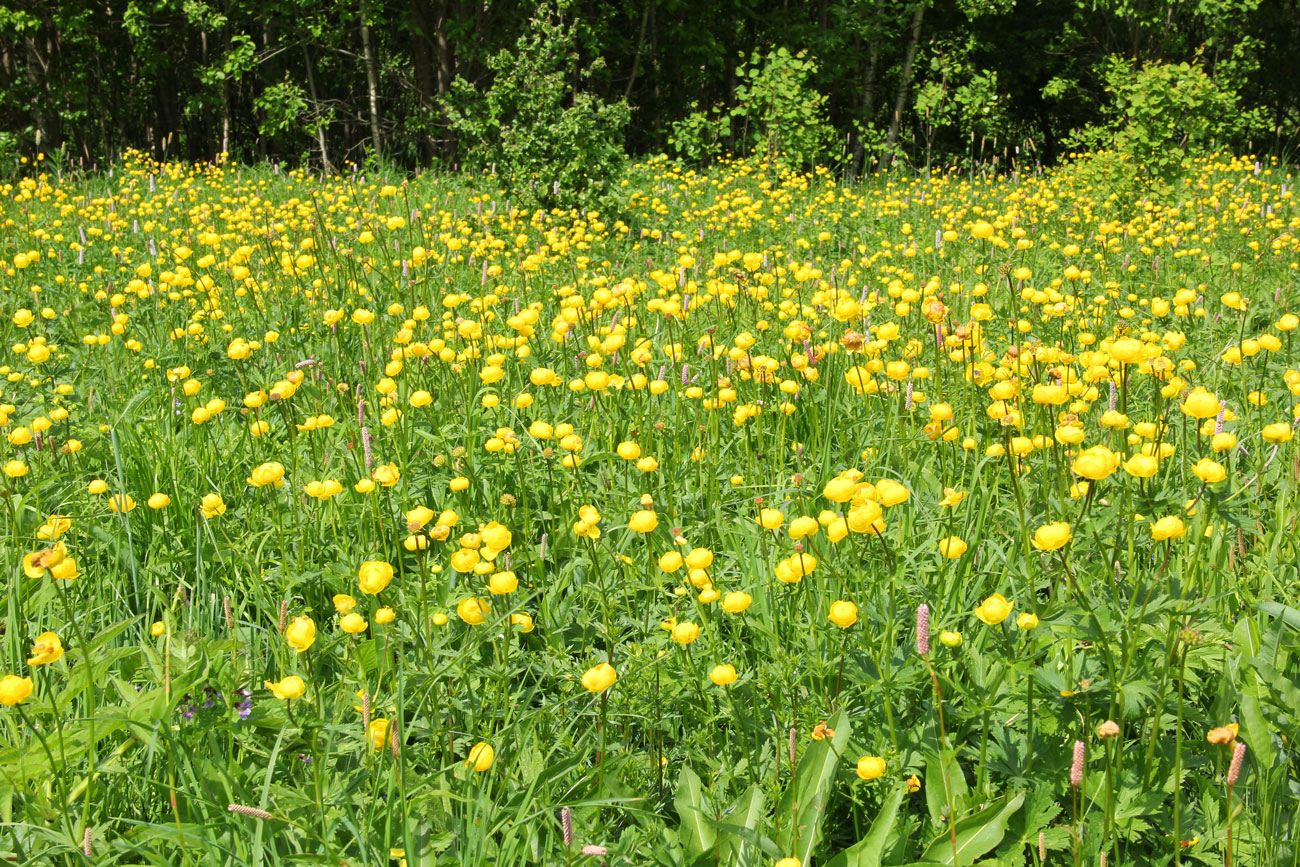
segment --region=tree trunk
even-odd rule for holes
[[[630,99],[638,73],[646,36],[649,21],[654,0],[647,0],[643,8],[635,52],[628,81],[624,94],[624,101]]]
[[[364,0],[361,6],[360,32],[362,43],[364,64],[366,69],[369,107],[369,121],[372,145],[376,160],[382,159],[378,104],[378,76],[377,65],[372,43],[371,33],[367,20],[367,9]]]
[[[900,81],[893,114],[887,136],[886,149],[892,150],[897,141],[902,116],[907,104],[910,93],[912,70],[917,53],[925,8],[925,2],[922,0],[917,6],[911,20],[909,40],[900,74]]]
[[[303,43],[303,54],[307,77],[309,97],[312,111],[317,142],[324,171],[328,174],[333,174],[333,168],[328,156],[327,143],[325,129],[324,115],[321,110],[316,85],[313,64],[306,43]]]
[[[861,114],[862,122],[864,126],[870,122],[875,110],[876,90],[876,71],[878,63],[879,51],[874,42],[868,57],[866,70],[864,75]],[[851,165],[855,176],[860,176],[864,170],[865,156],[865,147],[862,132],[854,129]]]

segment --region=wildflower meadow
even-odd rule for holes
[[[1200,156],[1158,190],[1112,184],[1090,156],[1042,170],[879,171],[854,181],[753,156],[691,170],[659,157],[628,166],[606,211],[525,205],[491,175],[164,162],[130,151],[110,168],[82,175],[32,160],[0,188],[0,644],[0,851],[7,863],[34,865],[826,865],[1292,865],[1300,861],[1300,575],[1298,571],[1300,220],[1291,169],[1273,158]]]

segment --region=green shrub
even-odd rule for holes
[[[503,49],[487,61],[495,78],[484,93],[459,77],[444,105],[452,128],[465,148],[468,163],[491,169],[510,187],[520,205],[572,208],[608,204],[615,186],[610,182],[620,173],[625,162],[623,135],[631,113],[625,101],[608,102],[584,89],[603,62],[583,64],[576,47],[575,23],[561,21],[554,6],[542,3],[513,50]]]

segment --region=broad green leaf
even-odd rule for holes
[[[956,851],[954,852],[951,832],[945,832],[934,840],[921,855],[923,859],[947,865],[957,864],[972,865],[979,857],[995,848],[1004,837],[1009,819],[1019,810],[1024,801],[1024,792],[1009,796],[1005,796],[977,813],[956,823]]]
[[[820,836],[822,820],[831,783],[849,737],[850,723],[846,712],[842,710],[827,724],[835,735],[813,743],[799,760],[794,780],[783,793],[778,809],[779,830],[777,841],[782,851],[805,862]]]
[[[712,849],[717,841],[717,832],[711,817],[706,814],[701,782],[698,776],[689,766],[684,766],[679,777],[678,789],[674,798],[674,805],[681,821],[679,829],[679,839],[685,851],[688,861]]]
[[[890,792],[868,831],[862,840],[845,850],[828,862],[827,867],[880,867],[883,851],[896,822],[900,806],[907,792],[907,783],[900,783]]]

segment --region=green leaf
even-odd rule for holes
[[[931,819],[936,825],[944,822],[943,809],[949,805],[945,789],[944,774],[946,770],[952,795],[951,808],[955,814],[960,814],[964,808],[969,791],[964,775],[952,751],[944,751],[943,758],[938,754],[931,754],[927,759],[925,781],[927,806]]]
[[[958,822],[956,826],[956,852],[954,852],[951,832],[946,832],[935,839],[922,854],[922,859],[949,865],[955,864],[954,855],[963,864],[972,865],[979,857],[995,848],[1004,837],[1009,819],[1020,809],[1025,797],[1023,792],[1010,796],[1005,796],[977,813]]]
[[[680,818],[679,839],[686,853],[688,861],[712,849],[717,839],[717,832],[712,820],[706,813],[700,778],[689,766],[684,766],[679,777],[679,786],[673,801]]]
[[[880,867],[883,851],[896,821],[901,804],[907,792],[907,783],[900,783],[889,794],[867,833],[860,841],[844,851],[828,862],[827,867]]]
[[[850,723],[846,712],[842,710],[827,724],[835,733],[833,737],[817,741],[805,752],[798,765],[795,778],[783,794],[778,809],[778,816],[787,817],[778,834],[778,844],[782,850],[805,862],[820,836],[822,820],[830,784],[847,743],[850,731]]]
[[[720,853],[723,863],[737,866],[756,863],[758,853],[757,846],[749,841],[756,835],[759,823],[763,817],[764,796],[761,789],[756,785],[752,785],[726,812],[723,821],[717,829],[724,834]]]

